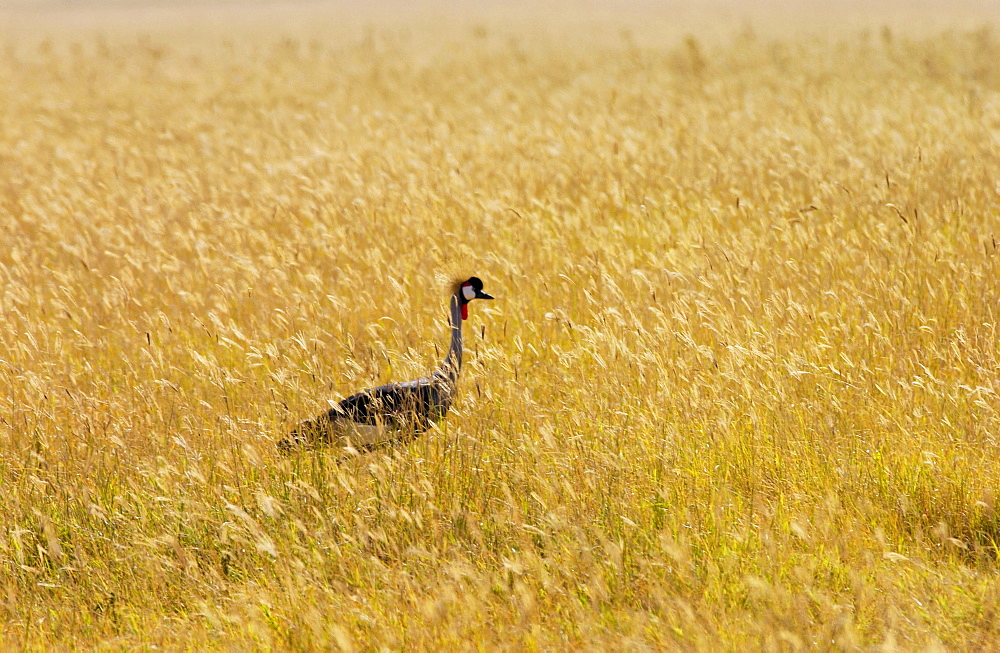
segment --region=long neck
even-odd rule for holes
[[[448,353],[442,365],[442,370],[449,378],[453,382],[457,381],[462,362],[462,352],[463,348],[462,331],[461,298],[456,294],[451,297],[450,304],[450,314],[451,340]]]

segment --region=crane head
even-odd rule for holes
[[[493,300],[493,296],[483,292],[483,282],[477,277],[472,277],[460,283],[456,292],[459,298],[461,305],[461,312],[463,321],[468,319],[468,304],[473,300],[478,299]]]

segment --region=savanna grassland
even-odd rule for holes
[[[708,35],[655,29],[637,13],[610,27],[558,22],[424,21],[258,24],[256,28],[142,26],[5,32],[0,67],[0,604],[4,648],[437,649],[843,649],[992,648],[1000,634],[1000,331],[1000,35],[989,26],[919,30],[883,24],[832,31],[756,31],[752,22]],[[408,446],[339,463],[335,451],[280,455],[274,443],[296,423],[363,386],[415,377],[437,364],[446,349],[446,279],[459,274],[480,276],[498,300],[473,306],[457,407],[438,427]]]

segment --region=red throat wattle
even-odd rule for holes
[[[469,304],[465,303],[461,305],[461,316],[462,320],[467,320],[468,318],[468,305]]]

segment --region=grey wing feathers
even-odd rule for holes
[[[371,450],[390,443],[394,440],[415,436],[445,416],[453,400],[454,383],[440,371],[429,376],[406,382],[383,385],[351,395],[315,419],[303,422],[278,444],[282,450],[289,451],[299,445],[332,444],[346,432],[348,438],[344,441],[358,450]],[[383,434],[365,442],[352,436],[360,435],[359,429]],[[395,431],[398,435],[389,435]]]
[[[432,422],[441,419],[450,407],[452,394],[443,376],[435,375],[403,383],[394,383],[376,387],[350,396],[344,399],[328,412],[328,417],[333,420],[345,419],[362,424],[391,424],[398,427],[409,425],[424,429]]]

